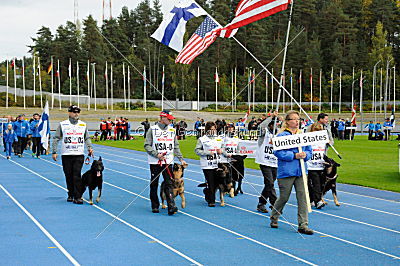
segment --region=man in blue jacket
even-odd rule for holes
[[[370,121],[370,123],[363,128],[367,128],[368,126],[368,131],[369,135],[368,136],[368,140],[371,140],[372,138],[373,132],[375,132],[375,126],[373,122],[374,121]]]
[[[338,128],[337,126],[339,140],[344,140],[344,133],[345,127],[345,123],[343,119],[339,119],[338,124]]]
[[[21,114],[13,124],[13,128],[18,138],[18,140],[16,148],[16,154],[20,157],[22,157],[27,144],[27,136],[29,132],[29,124],[25,119],[25,115]]]
[[[385,139],[383,140],[387,141],[390,140],[392,127],[392,124],[389,118],[386,118],[384,123],[383,126],[384,131],[385,135]]]
[[[35,157],[35,154],[38,159],[39,159],[42,151],[41,136],[39,130],[40,115],[37,113],[36,112],[33,116],[33,119],[31,123],[30,124],[30,133],[29,133],[32,137],[32,157]]]

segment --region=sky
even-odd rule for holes
[[[49,27],[54,35],[58,25],[65,25],[66,21],[74,21],[74,0],[0,0],[0,61],[9,58],[27,56],[29,48],[26,46],[33,44],[31,38],[36,36],[36,32],[43,26]],[[96,20],[100,21],[102,16],[102,4],[103,0],[78,0],[79,12],[79,20],[86,18],[90,13]],[[142,0],[112,0],[112,12],[113,16],[119,15],[123,6],[127,6],[130,9],[134,9]],[[169,11],[177,0],[160,0],[164,14]],[[104,13],[109,14],[108,7]],[[107,4],[109,0],[105,0]]]

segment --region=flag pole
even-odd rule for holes
[[[123,86],[124,102],[124,110],[128,109],[127,108],[126,90],[126,82],[125,82],[126,80],[125,65],[123,61]]]
[[[341,107],[342,93],[342,69],[340,69],[339,80],[339,111],[338,111],[340,115],[341,111]]]
[[[234,84],[235,88],[235,104],[234,102],[235,108],[235,113],[237,110],[237,68],[235,65],[235,81],[234,79],[235,86]]]
[[[253,112],[255,112],[255,92],[256,86],[255,82],[256,84],[255,77],[255,68],[253,68],[253,78],[252,76],[253,82],[253,89],[252,93],[253,101]]]
[[[354,81],[355,77],[355,69],[353,66],[352,79],[352,84],[351,99],[351,105],[353,106],[351,106],[353,109],[354,105],[354,85],[355,79]]]
[[[130,113],[131,109],[131,105],[130,98],[131,94],[130,89],[130,68],[128,64],[127,73],[127,92],[128,98],[127,96],[128,100],[128,110]]]
[[[147,98],[147,90],[146,81],[147,77],[146,72],[146,66],[144,66],[143,78],[144,84],[144,101],[143,105],[144,107],[144,111],[147,112],[147,106],[146,102]],[[149,68],[151,67],[150,65]],[[150,77],[151,79],[151,74]]]
[[[25,71],[24,56],[22,59],[22,77],[23,81],[22,79],[23,83],[23,104],[25,110],[26,108],[26,97],[25,82]]]
[[[396,66],[394,63],[393,70],[393,108],[392,108],[394,111],[395,112],[396,105],[394,104],[396,104],[395,99],[396,101]]]
[[[290,92],[292,96],[293,94],[293,74],[292,69],[291,67],[290,74]],[[291,100],[290,107],[292,111],[293,109],[293,101],[291,98]]]
[[[363,133],[363,105],[362,107],[363,99],[363,72],[361,69],[360,84],[360,106],[361,122],[361,136]]]
[[[198,113],[200,109],[199,102],[200,104],[200,69],[198,65],[197,78],[197,109]]]
[[[33,104],[34,108],[36,104],[36,98],[35,100],[36,92],[36,69],[35,62],[36,58],[33,54]]]
[[[313,72],[311,67],[310,72],[310,97],[311,95],[310,104],[310,110],[312,113],[313,109]]]
[[[87,90],[88,98],[88,102],[87,107],[89,111],[90,109],[91,98],[90,85],[90,63],[88,59],[87,66],[87,74],[86,72],[87,80]]]
[[[77,83],[77,104],[79,108],[80,105],[80,95],[79,80],[79,61],[77,61],[77,73],[76,75],[77,79],[76,77]]]
[[[377,119],[376,116],[376,93],[377,95],[376,90],[376,68],[377,64],[381,62],[381,60],[380,60],[374,65],[373,72],[373,106],[374,118],[374,122],[375,124]]]
[[[14,56],[14,80],[15,96],[15,102],[17,102],[17,91],[16,76],[16,59]]]
[[[111,65],[110,76],[111,96],[110,100],[111,102],[111,110],[113,113],[113,65]]]
[[[162,94],[161,105],[161,109],[164,110],[164,93],[165,85],[164,87],[165,79],[165,67],[163,64],[162,75]]]
[[[51,56],[51,92],[52,98],[51,96],[52,100],[51,109],[55,108],[54,107],[54,71],[53,60],[53,56]]]
[[[271,101],[272,109],[274,109],[274,83],[273,76],[274,70],[272,67],[271,76]]]
[[[379,98],[380,103],[379,110],[380,108],[380,113],[382,113],[382,94],[383,78],[383,70],[381,66],[380,71],[380,100]]]
[[[216,113],[218,110],[218,84],[217,80],[219,79],[218,74],[217,67],[216,67],[215,82],[216,83],[215,87],[216,103]]]
[[[94,103],[95,111],[97,111],[97,99],[96,84],[96,75],[95,71],[96,69],[95,67],[96,63],[91,64],[93,65],[93,90],[94,98],[95,102]]]
[[[38,64],[39,80],[40,96],[41,109],[43,109],[43,101],[42,86],[41,72],[41,68],[40,59],[38,56]]]
[[[57,74],[58,78],[58,85],[59,101],[59,109],[61,110],[62,105],[61,98],[61,90],[60,71],[59,58],[57,61],[58,65],[57,72],[58,76]]]
[[[231,107],[231,111],[234,112],[234,103],[233,105],[234,101],[234,71],[235,70],[231,69],[231,98],[232,96],[231,104],[232,102]]]
[[[69,76],[70,92],[70,105],[72,105],[72,72],[71,57],[69,60]]]
[[[331,79],[331,95],[330,99],[331,97],[330,101],[331,100],[330,112],[333,113],[333,68],[332,66]]]
[[[9,95],[8,97],[9,91],[9,62],[7,58],[6,62],[7,66],[6,67],[7,72],[6,73],[6,109],[8,109],[8,99]]]
[[[300,69],[299,82],[299,100],[301,106],[302,104],[302,69]],[[301,111],[300,112],[301,114]]]
[[[265,94],[265,107],[266,105],[265,111],[267,115],[268,113],[268,77],[269,79],[268,74],[266,71],[266,77],[265,81],[266,79],[265,86],[266,84],[265,89],[266,87]]]
[[[106,94],[105,92],[106,96],[106,110],[109,110],[109,104],[108,93],[109,95],[108,88],[109,90],[108,85],[108,63],[106,60],[105,73],[105,83],[106,87],[105,85]]]
[[[321,113],[322,109],[322,69],[320,69],[319,82],[319,113]]]

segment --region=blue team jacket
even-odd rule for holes
[[[28,136],[30,130],[29,123],[27,121],[23,120],[18,120],[13,123],[13,128],[15,132],[18,137],[27,137],[27,134]]]
[[[298,148],[293,148],[284,150],[274,151],[274,155],[278,158],[277,179],[297,176],[302,176],[301,168],[300,164],[300,160],[295,159],[295,153],[299,152]],[[312,155],[312,146],[304,146],[303,150],[306,154],[304,161],[308,161]],[[291,132],[285,131],[276,136],[284,136],[291,135]],[[307,174],[307,164],[305,164],[306,172]]]
[[[11,143],[18,141],[17,135],[16,134],[14,130],[8,131],[7,129],[5,132],[4,130],[3,138],[6,143]]]
[[[39,127],[36,127],[40,121],[41,120],[33,120],[30,124],[30,129],[28,134],[31,134],[33,138],[34,137],[41,137],[39,131]]]
[[[369,124],[365,127],[368,127],[368,129],[374,131],[375,129],[375,125],[372,123]]]
[[[378,125],[378,122],[375,126],[375,131],[381,130],[382,129],[382,125],[379,123]]]
[[[339,121],[338,124],[338,131],[342,131],[345,130],[345,123],[343,121]]]

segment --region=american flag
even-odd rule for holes
[[[225,27],[221,30],[220,37],[230,38],[234,36],[237,31],[237,29],[241,27],[262,19],[272,15],[278,12],[286,10],[291,0],[241,0],[238,5],[235,14],[235,18]]]
[[[220,27],[208,16],[207,16],[201,25],[197,29],[187,43],[183,49],[178,55],[175,61],[177,63],[187,64],[191,64],[195,58],[201,54],[215,41],[219,34]]]

